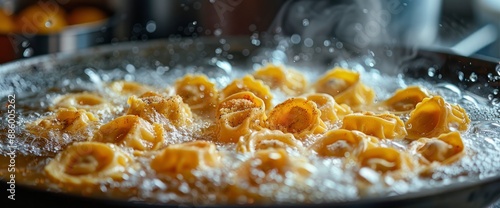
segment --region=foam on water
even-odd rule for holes
[[[370,169],[357,169],[355,164],[344,165],[342,159],[324,159],[312,154],[306,156],[314,168],[310,177],[299,183],[281,175],[269,173],[268,177],[282,182],[287,185],[278,187],[272,183],[259,187],[258,193],[271,199],[272,203],[309,202],[316,203],[338,201],[355,200],[364,197],[389,196],[402,194],[440,187],[458,182],[487,178],[498,175],[500,171],[500,135],[499,110],[486,102],[459,90],[456,86],[449,84],[441,84],[434,86],[427,82],[403,79],[402,76],[387,76],[374,69],[366,69],[360,65],[348,65],[353,69],[361,73],[361,80],[376,91],[378,100],[382,100],[390,96],[396,89],[414,85],[425,87],[432,93],[441,95],[449,102],[461,105],[468,113],[472,121],[468,130],[462,134],[466,152],[465,157],[450,165],[437,167],[431,177],[406,176],[400,179],[387,176],[383,177]],[[88,77],[57,81],[51,88],[40,88],[38,93],[18,98],[18,103],[20,107],[18,120],[20,131],[28,123],[51,114],[47,109],[54,98],[69,92],[92,91],[100,94],[122,108],[121,113],[127,108],[126,97],[117,95],[103,87],[106,82],[121,79],[128,79],[154,86],[159,92],[169,88],[176,79],[190,73],[204,73],[221,88],[234,79],[241,77],[250,71],[229,65],[224,60],[210,59],[202,66],[183,66],[175,68],[169,68],[168,72],[155,70],[141,70],[127,64],[127,70],[114,70],[86,69],[85,73]],[[235,145],[218,145],[218,149],[223,156],[223,166],[217,169],[192,172],[204,182],[188,184],[179,176],[173,178],[158,176],[150,166],[153,153],[148,156],[136,157],[137,168],[128,168],[123,182],[114,182],[98,187],[100,191],[109,194],[120,191],[128,200],[149,201],[167,203],[194,203],[211,204],[225,201],[216,194],[217,188],[231,184],[232,171],[249,158],[250,154],[235,154]],[[68,137],[65,144],[48,142],[27,133],[20,135],[17,149],[20,154],[40,156],[52,156],[63,149],[72,140]],[[179,143],[200,139],[200,131],[209,125],[206,120],[195,120],[195,127],[191,129],[181,128],[166,134],[166,144]],[[325,68],[316,67],[304,69],[299,66],[294,67],[299,71],[306,71],[305,76],[311,84],[325,72]],[[357,179],[358,174],[374,184],[366,189],[360,189]],[[277,91],[273,91],[275,98],[272,104],[278,104],[288,97]],[[403,145],[397,141],[383,140],[382,144],[402,149]],[[7,140],[0,140],[0,153],[4,155],[7,151]],[[41,180],[40,185],[50,189],[59,189],[46,180]],[[34,167],[42,169],[47,160],[41,158]],[[306,147],[318,138],[313,136],[303,142]],[[112,116],[101,118],[100,125],[112,120]],[[242,195],[237,202],[246,203],[247,199]],[[1,128],[6,129],[5,115]]]

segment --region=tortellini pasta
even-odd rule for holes
[[[422,138],[414,142],[420,143],[417,148],[417,152],[423,156],[424,163],[438,162],[444,164],[449,164],[455,161],[461,156],[464,151],[464,145],[461,138],[460,133],[456,132],[451,132],[443,134],[436,138]]]
[[[68,108],[60,108],[52,115],[27,125],[26,130],[31,133],[46,139],[61,139],[63,138],[58,138],[53,134],[58,134],[63,133],[76,136],[77,137],[86,137],[92,135],[91,130],[92,126],[91,124],[98,122],[98,118],[93,114],[82,109],[77,109],[73,107]]]
[[[184,103],[179,95],[175,95],[168,97],[161,96],[156,94],[150,94],[147,96],[142,96],[139,98],[136,96],[132,96],[128,99],[128,103],[130,106],[127,112],[128,115],[136,115],[144,119],[149,122],[154,123],[159,123],[165,126],[167,124],[167,129],[171,129],[168,125],[172,125],[175,127],[179,127],[188,126],[192,124],[192,113],[188,105]]]
[[[429,97],[429,93],[425,90],[418,86],[409,86],[409,87],[402,89],[397,90],[391,97],[376,105],[379,110],[387,110],[393,112],[405,112],[413,110],[417,104],[421,102],[424,98]]]
[[[349,114],[353,113],[351,109],[348,105],[335,103],[336,102],[333,97],[327,94],[323,93],[314,93],[307,96],[307,100],[313,101],[321,112],[321,119],[326,122],[332,122],[332,123],[337,121],[343,119],[343,117]]]
[[[110,83],[108,85],[111,90],[116,93],[126,96],[137,95],[137,96],[149,91],[154,91],[154,88],[151,87],[137,82],[120,80],[121,81],[114,81]]]
[[[374,102],[375,94],[374,90],[363,84],[360,80],[360,74],[357,72],[337,67],[328,71],[325,75],[316,81],[314,88],[316,92],[329,94],[334,97],[336,102],[342,104],[346,104],[354,108],[358,107],[362,105],[368,105]]]
[[[407,134],[403,121],[398,117],[392,114],[387,113],[379,114],[367,113],[362,114],[360,113],[351,114],[344,117],[342,127],[340,128],[351,130],[357,130],[362,132],[368,135],[374,136],[383,139],[404,138]]]
[[[247,75],[240,79],[236,79],[225,87],[221,92],[222,99],[224,99],[231,95],[240,92],[247,91],[251,92],[264,101],[266,111],[272,107],[272,102],[273,96],[271,92],[269,87],[259,80],[255,80],[254,76]]]
[[[289,133],[284,133],[277,130],[262,129],[259,131],[255,131],[240,138],[237,144],[236,151],[241,153],[252,152],[264,149],[273,148],[293,149],[299,151],[299,152],[303,151],[303,146],[301,142],[295,139],[294,135]]]
[[[284,66],[272,65],[268,65],[261,68],[254,72],[253,76],[257,79],[262,81],[273,89],[278,88],[282,91],[289,95],[299,95],[305,92],[307,85],[307,80],[302,74],[295,70],[286,68]]]
[[[217,141],[225,143],[236,143],[240,137],[245,135],[254,130],[258,130],[262,128],[262,123],[266,120],[265,105],[263,101],[252,93],[247,91],[234,94],[226,98],[218,104],[216,117],[217,131]]]
[[[378,172],[383,173],[402,170],[407,169],[412,169],[413,165],[409,157],[403,152],[394,148],[390,147],[373,147],[375,148],[370,148],[361,153],[358,158],[360,167],[367,167],[372,169]]]
[[[448,103],[440,96],[432,96],[434,97],[425,98],[423,101],[416,105],[415,109],[410,113],[408,121],[405,123],[406,129],[408,133],[407,138],[413,140],[425,137],[436,137],[441,134],[456,131],[463,131],[467,129],[470,122],[470,120],[464,109],[458,105],[453,105]]]
[[[299,139],[311,134],[315,134],[322,133],[326,131],[326,127],[325,123],[321,119],[321,111],[317,107],[315,103],[306,99],[306,98],[297,97],[288,99],[282,103],[277,105],[269,114],[267,122],[267,128],[274,130],[279,130],[286,133],[291,133]]]
[[[132,162],[132,158],[114,145],[96,142],[79,142],[71,145],[59,154],[45,166],[45,173],[53,180],[65,184],[80,186],[81,185],[94,185],[111,180],[123,180],[126,173],[126,168],[130,166]]]
[[[110,111],[112,106],[107,100],[100,95],[95,93],[85,92],[79,93],[71,93],[63,95],[55,99],[55,104],[53,108],[57,109],[58,108],[68,108],[73,107],[77,109],[83,109],[91,111],[101,111],[105,110]]]
[[[367,149],[378,146],[378,139],[374,137],[366,135],[364,133],[357,131],[351,131],[343,129],[336,129],[328,131],[324,134],[309,147],[319,155],[319,156],[324,157],[341,157],[356,156]]]
[[[154,150],[159,148],[162,144],[164,140],[163,135],[164,130],[161,124],[155,123],[151,124],[140,117],[133,115],[126,115],[117,118],[100,127],[100,128],[93,137],[93,141],[108,143],[113,143],[119,145],[119,146],[130,147],[136,150]]]
[[[214,83],[210,82],[208,78],[204,75],[185,75],[182,79],[175,81],[175,93],[182,97],[184,103],[188,104],[192,111],[198,113],[207,117],[213,116],[218,102],[218,91]]]
[[[194,180],[193,170],[199,170],[216,167],[220,166],[220,157],[221,157],[214,144],[207,141],[195,141],[178,144],[173,144],[168,146],[154,156],[154,158],[151,162],[150,166],[158,173],[174,176],[180,174],[188,180]]]

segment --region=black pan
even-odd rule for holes
[[[402,73],[409,79],[423,79],[433,83],[452,83],[459,88],[468,92],[477,99],[489,100],[492,108],[500,113],[500,105],[495,105],[500,97],[498,90],[500,86],[500,60],[487,60],[483,58],[464,57],[444,52],[403,48],[392,49],[382,48],[365,53],[348,49],[331,51],[321,47],[311,49],[300,46],[291,46],[276,55],[270,54],[270,48],[275,48],[277,42],[266,43],[259,46],[252,45],[248,38],[231,38],[222,43],[219,39],[202,38],[198,39],[173,39],[134,43],[123,43],[98,47],[71,54],[57,54],[37,57],[0,65],[0,96],[3,105],[8,94],[16,93],[19,108],[29,109],[34,104],[28,100],[36,96],[40,89],[44,89],[61,84],[61,76],[72,79],[80,78],[87,82],[92,79],[88,69],[104,69],[108,70],[119,69],[123,72],[130,65],[148,70],[164,70],[179,66],[193,65],[202,67],[195,68],[193,72],[201,70],[214,76],[231,72],[225,63],[241,67],[251,68],[252,64],[270,57],[296,65],[318,65],[327,68],[341,61],[357,61],[361,57],[369,57],[383,73],[392,74]],[[488,177],[449,185],[419,192],[387,197],[365,198],[361,200],[308,205],[308,207],[485,207],[500,199],[500,172]],[[16,201],[7,200],[8,178],[0,179],[3,200],[14,205],[38,206],[42,204],[49,207],[173,207],[178,205],[152,204],[137,202],[132,202],[103,198],[86,197],[37,189],[29,185],[16,183]],[[302,207],[306,205],[286,204],[278,206],[289,206]],[[304,57],[299,60],[286,58],[296,56]],[[466,79],[474,73],[474,80]],[[6,138],[5,132],[1,131],[2,139]],[[433,69],[432,76],[429,76],[429,68]],[[230,44],[230,48],[224,47],[224,44]],[[367,66],[371,63],[362,63]]]

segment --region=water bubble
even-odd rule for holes
[[[343,43],[341,42],[337,42],[336,45],[337,48],[339,49],[343,48]]]
[[[495,98],[491,100],[491,104],[495,106],[500,106],[500,98]]]
[[[125,68],[127,72],[132,73],[134,73],[136,71],[135,66],[131,64],[127,64]]]
[[[495,69],[498,75],[500,75],[500,64],[498,65],[497,65]]]
[[[21,44],[22,47],[25,48],[29,46],[30,45],[29,41],[23,41]]]
[[[300,43],[301,40],[301,36],[297,34],[293,34],[291,37],[291,39],[290,39],[292,43],[296,44]]]
[[[258,46],[261,44],[260,40],[256,39],[252,39],[251,42],[253,45]]]
[[[331,53],[332,53],[336,50],[332,47],[331,47],[327,50]]]
[[[327,40],[326,39],[323,43],[325,47],[327,47],[331,45],[331,41]]]
[[[432,67],[431,66],[428,70],[428,76],[430,77],[434,77],[436,72],[436,69]]]
[[[469,77],[469,78],[472,82],[476,82],[478,78],[478,75],[474,72],[472,72],[470,76]]]
[[[222,49],[220,48],[216,48],[215,51],[216,54],[221,54],[222,53]]]
[[[152,33],[156,31],[157,25],[156,27],[156,22],[151,20],[147,22],[146,27],[146,31],[150,33]]]
[[[370,58],[366,58],[365,60],[365,64],[370,67],[374,67],[376,63],[376,61],[374,59]]]
[[[463,72],[461,71],[459,71],[458,74],[458,78],[461,82],[462,81],[464,80],[464,76],[465,76]]]
[[[44,25],[45,27],[49,28],[53,26],[53,24],[52,20],[47,20]]]
[[[222,35],[222,30],[221,29],[218,29],[214,30],[213,34],[216,36],[218,36]]]
[[[304,45],[307,47],[312,47],[314,43],[312,39],[310,38],[306,38],[304,41]]]
[[[23,52],[23,57],[31,57],[34,53],[34,52],[33,48],[26,48]]]
[[[310,22],[309,21],[308,19],[303,19],[302,24],[304,27],[308,26]]]
[[[500,89],[494,89],[493,92],[494,95],[498,95],[500,91]]]

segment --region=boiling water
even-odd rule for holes
[[[72,79],[59,80],[51,83],[51,87],[34,87],[33,92],[16,98],[18,130],[16,141],[18,159],[18,177],[21,183],[44,187],[49,190],[60,191],[82,192],[87,195],[108,195],[112,198],[125,198],[129,200],[177,203],[198,203],[209,204],[222,202],[206,183],[190,185],[180,180],[172,180],[158,177],[149,166],[152,157],[137,157],[136,161],[141,168],[137,169],[131,168],[127,170],[127,174],[122,182],[113,182],[99,186],[97,190],[89,191],[71,187],[60,187],[46,178],[43,168],[52,157],[76,139],[67,138],[61,142],[48,142],[23,131],[25,125],[41,117],[51,115],[47,109],[55,98],[68,92],[91,91],[97,92],[121,108],[115,115],[101,118],[100,124],[104,124],[116,116],[124,113],[127,107],[126,98],[115,95],[104,86],[107,82],[118,79],[133,80],[143,83],[153,85],[160,91],[167,90],[176,79],[186,74],[203,72],[209,76],[220,90],[232,80],[250,72],[216,59],[211,62],[218,67],[211,68],[195,66],[149,70],[137,69],[132,65],[128,65],[124,69],[105,70],[88,68],[84,70],[85,76]],[[299,185],[292,181],[279,188],[261,186],[259,194],[271,198],[272,203],[281,202],[310,202],[315,203],[354,200],[366,197],[388,196],[416,192],[466,181],[473,181],[495,176],[500,173],[500,126],[498,106],[494,108],[488,101],[463,91],[450,84],[433,85],[423,81],[404,79],[400,76],[387,76],[374,69],[366,69],[358,65],[348,66],[361,73],[361,81],[377,91],[377,100],[388,98],[396,89],[414,85],[418,85],[428,89],[431,93],[442,95],[447,101],[461,105],[468,113],[472,121],[468,130],[462,133],[466,153],[464,157],[450,165],[437,167],[431,177],[419,177],[413,173],[401,180],[388,177],[378,177],[375,172],[365,171],[359,172],[366,178],[371,178],[374,185],[362,191],[356,184],[355,165],[341,167],[342,159],[322,159],[313,155],[307,156],[315,170],[312,176]],[[235,145],[217,145],[223,156],[223,168],[193,173],[205,179],[213,186],[228,184],[228,174],[250,156],[234,154]],[[166,135],[166,143],[180,143],[201,138],[200,131],[208,125],[207,121],[199,120],[192,129],[179,129]],[[296,70],[303,71],[311,84],[328,69],[321,67],[303,68],[296,66]],[[0,153],[5,156],[10,150],[5,135],[0,142]],[[285,100],[286,96],[274,90],[275,97],[272,104],[277,104]],[[387,146],[401,146],[402,141],[381,141]],[[1,133],[6,134],[6,116],[4,112]],[[4,179],[8,175],[6,166],[0,170],[0,174]],[[304,141],[306,147],[317,138],[311,137]],[[23,78],[17,76],[17,83],[23,83]],[[247,203],[246,198],[242,197],[238,202]],[[272,174],[268,177],[280,177]]]

